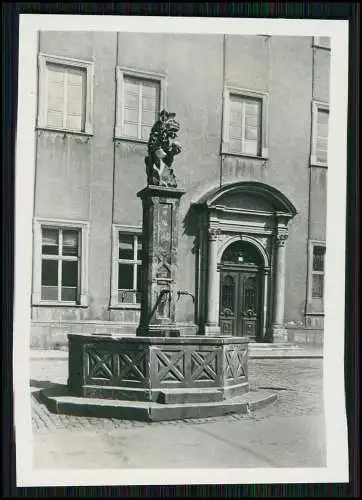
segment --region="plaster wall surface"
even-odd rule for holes
[[[224,184],[250,180],[262,182],[278,189],[294,204],[298,213],[290,223],[287,254],[285,322],[302,323],[306,299],[308,239],[324,240],[327,169],[310,168],[311,126],[311,99],[329,102],[329,51],[312,48],[312,37],[278,37],[126,33],[78,32],[42,32],[39,38],[39,52],[94,61],[93,135],[88,137],[36,129],[36,165],[34,218],[89,221],[89,307],[32,307],[34,332],[68,332],[71,325],[83,324],[87,331],[93,328],[103,331],[124,326],[126,331],[137,328],[138,310],[110,309],[111,277],[111,244],[112,224],[142,225],[142,204],[135,194],[146,185],[144,158],[147,152],[147,143],[114,138],[117,96],[116,66],[163,74],[166,80],[166,109],[175,112],[181,125],[179,137],[183,150],[174,163],[179,185],[186,193],[181,199],[177,283],[180,289],[196,294],[196,266],[195,243],[197,223],[190,212],[190,205],[198,200],[209,190]],[[224,85],[268,93],[269,99],[267,126],[268,157],[262,159],[221,154]],[[177,321],[190,326],[195,319],[191,297],[183,296],[177,304]],[[34,338],[39,338],[40,333],[34,333]]]

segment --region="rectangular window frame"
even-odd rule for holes
[[[63,220],[54,219],[36,218],[33,222],[33,281],[32,304],[34,306],[88,307],[88,250],[89,228],[89,222],[85,221]],[[41,280],[42,258],[42,227],[58,229],[79,229],[81,237],[80,250],[79,287],[78,300],[75,302],[44,300],[41,299]]]
[[[93,135],[93,98],[94,76],[94,63],[95,62],[41,53],[38,55],[39,79],[39,94],[38,113],[37,128],[53,131],[58,131],[71,134],[77,134],[90,136]],[[47,124],[47,73],[46,66],[48,63],[85,69],[86,71],[86,86],[84,127],[84,131],[61,128],[49,127]]]
[[[235,156],[264,159],[268,159],[269,152],[268,149],[268,111],[269,93],[267,92],[256,91],[229,86],[225,86],[223,94],[223,114],[222,137],[221,153]],[[261,116],[260,145],[260,155],[254,155],[240,152],[240,153],[230,151],[229,138],[230,106],[230,95],[235,95],[246,98],[259,99],[262,105]]]
[[[317,141],[318,119],[318,113],[320,110],[329,112],[329,108],[330,108],[328,103],[314,100],[312,103],[312,120],[311,143],[310,166],[317,166],[327,168],[328,166],[328,162],[321,162],[317,160]],[[327,160],[328,158],[328,150],[327,152]],[[329,143],[329,137],[328,139],[328,145]]]
[[[155,72],[143,71],[121,66],[116,66],[116,119],[114,135],[116,139],[132,142],[147,144],[148,139],[137,138],[126,136],[124,132],[124,77],[127,76],[145,80],[152,80],[157,81],[160,85],[160,103],[158,112],[167,107],[167,78],[165,74],[157,73]]]
[[[142,227],[140,226],[113,224],[112,227],[112,264],[111,287],[110,309],[133,309],[139,310],[141,306],[140,302],[127,303],[119,302],[118,297],[118,283],[119,263],[122,262],[132,264],[138,268],[142,263],[136,259],[137,250],[134,246],[134,259],[119,259],[118,246],[120,232],[137,237],[142,236]],[[135,286],[137,283],[137,270],[133,277]]]
[[[325,280],[325,271],[314,271],[313,267],[314,247],[322,247],[326,250],[326,241],[309,240],[308,245],[308,295],[308,305],[310,303],[309,312],[318,312],[323,313],[324,296],[325,292],[325,288],[323,285],[323,296],[319,298],[320,297],[313,297],[312,291],[313,287],[313,275],[323,275]]]

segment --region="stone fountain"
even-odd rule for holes
[[[176,139],[180,126],[173,113],[162,111],[152,129],[148,144],[148,155],[146,159],[147,186],[137,194],[143,205],[143,278],[140,322],[135,336],[104,335],[98,334],[69,334],[69,369],[68,386],[56,391],[51,389],[42,391],[43,400],[53,412],[152,421],[217,416],[234,412],[244,412],[277,399],[276,395],[260,391],[249,391],[248,372],[248,339],[243,337],[198,335],[194,336],[182,336],[175,320],[176,297],[185,292],[177,290],[176,277],[179,222],[179,204],[184,191],[178,188],[173,166],[174,157],[182,151]]]

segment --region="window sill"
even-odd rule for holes
[[[269,160],[268,156],[258,156],[249,154],[241,153],[237,153],[225,151],[221,151],[221,155],[225,156],[229,156],[245,158],[263,161],[265,162]]]
[[[113,304],[109,306],[109,309],[120,310],[140,310],[142,305],[138,304],[116,303],[118,304]]]
[[[137,144],[142,144],[147,145],[148,141],[149,140],[135,138],[117,135],[114,137],[114,141],[129,142]]]
[[[315,43],[313,44],[313,48],[322,49],[322,50],[331,51],[331,47],[326,46]]]
[[[89,305],[75,303],[69,302],[41,301],[43,302],[34,302],[32,303],[32,307],[54,307],[83,308],[87,308],[88,306]]]
[[[72,135],[84,137],[89,137],[87,138],[93,137],[93,132],[91,131],[77,131],[62,129],[53,128],[49,127],[37,127],[36,130],[41,131],[56,133],[68,135]]]
[[[313,162],[310,162],[310,167],[317,167],[326,168],[326,169],[328,168],[328,164],[326,163],[319,162],[315,161],[311,161]]]

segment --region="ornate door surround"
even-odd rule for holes
[[[219,322],[222,335],[247,336],[254,340],[258,340],[261,336],[261,325],[263,301],[263,288],[264,266],[259,254],[251,244],[240,241],[231,244],[224,252],[221,263],[219,267],[220,275],[220,293]]]
[[[218,188],[208,194],[195,205],[199,214],[198,283],[197,319],[199,326],[199,333],[207,335],[225,335],[220,328],[219,314],[220,306],[220,266],[223,253],[233,242],[242,241],[253,246],[260,256],[262,264],[261,275],[262,301],[259,340],[270,343],[275,337],[284,335],[285,268],[286,244],[288,236],[288,224],[297,212],[291,202],[281,193],[270,186],[255,182],[241,182]]]

